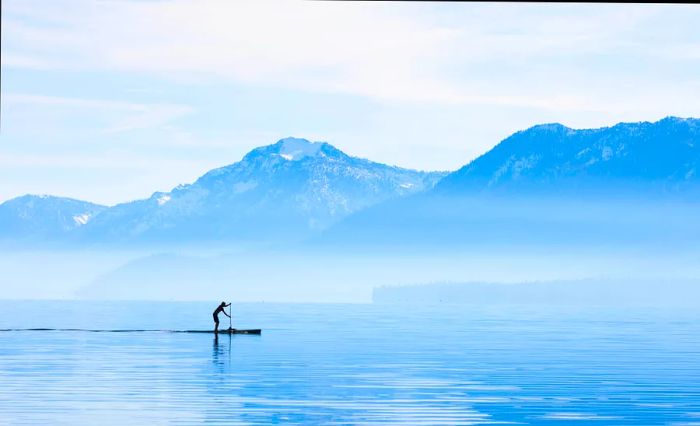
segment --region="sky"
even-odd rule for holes
[[[139,198],[192,181],[210,169],[235,162],[253,148],[290,136],[328,142],[349,154],[389,164],[424,170],[454,170],[485,152],[510,134],[537,124],[557,122],[576,128],[604,127],[623,121],[655,121],[667,116],[700,117],[700,7],[695,5],[553,4],[390,2],[233,2],[226,0],[86,0],[3,0],[2,5],[2,114],[0,118],[0,202],[28,193],[64,196],[110,205]]]

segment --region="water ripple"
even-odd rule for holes
[[[263,336],[224,336],[146,331],[130,333],[96,333],[88,330],[167,330],[208,329],[207,317],[196,313],[208,307],[195,304],[144,305],[137,303],[88,304],[69,302],[56,308],[74,314],[61,316],[39,302],[0,303],[0,328],[39,328],[86,329],[67,331],[5,331],[0,334],[0,425],[189,424],[249,425],[254,424],[389,424],[424,425],[531,424],[700,425],[700,317],[678,312],[567,312],[554,308],[546,312],[521,309],[491,311],[485,308],[426,308],[406,310],[368,305],[283,305],[257,304],[234,306],[239,318],[250,318],[251,328],[265,328]],[[15,319],[25,312],[40,312],[26,324],[18,324]]]

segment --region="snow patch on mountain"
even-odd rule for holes
[[[606,146],[602,148],[602,157],[603,161],[607,161],[611,159],[613,156],[613,151],[610,147]]]
[[[168,194],[164,194],[157,198],[157,202],[159,206],[161,206],[165,204],[171,200],[171,196]]]
[[[78,226],[84,225],[87,224],[91,216],[90,214],[80,214],[82,215],[77,215],[73,216],[73,219]]]
[[[312,157],[317,155],[324,143],[320,142],[311,142],[305,139],[291,138],[286,138],[281,140],[278,155],[289,161],[297,161],[307,157]]]

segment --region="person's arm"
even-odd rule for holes
[[[226,312],[224,309],[223,313],[230,318],[232,317],[227,313]]]

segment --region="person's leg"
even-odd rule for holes
[[[217,321],[215,321],[215,330],[214,330],[216,334],[218,334],[218,330],[219,322]]]

